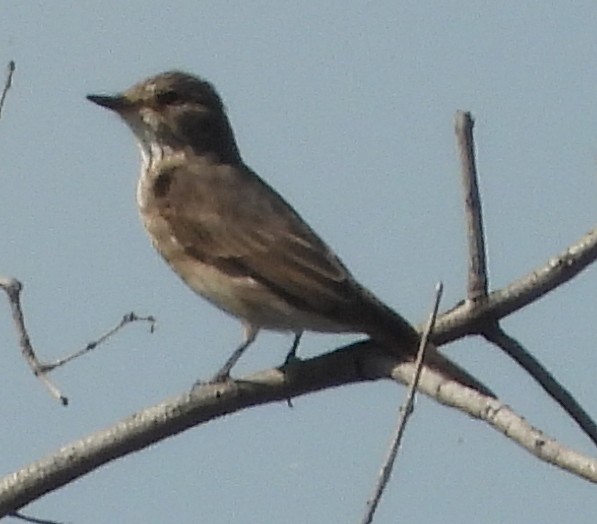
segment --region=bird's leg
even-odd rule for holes
[[[296,354],[302,336],[302,332],[295,333],[293,342],[284,362],[284,366],[291,364],[296,361],[299,360]],[[292,398],[289,396],[286,400],[288,407],[293,408]]]
[[[284,365],[288,365],[290,363],[299,359],[296,355],[297,351],[303,332],[295,333],[293,343],[288,353],[284,362]]]
[[[258,333],[259,329],[250,325],[245,325],[245,339],[230,356],[222,367],[209,382],[211,383],[226,382],[230,377],[230,372],[232,368],[237,362],[244,352],[254,341]]]

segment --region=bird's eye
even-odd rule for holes
[[[156,99],[159,105],[167,105],[179,102],[181,99],[179,94],[175,91],[166,91],[156,95]]]

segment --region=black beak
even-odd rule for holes
[[[112,96],[100,95],[87,95],[87,99],[92,102],[100,106],[114,111],[119,112],[131,107],[131,102],[125,97],[121,95]]]

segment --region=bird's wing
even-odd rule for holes
[[[250,276],[284,297],[296,306],[329,315],[342,317],[346,307],[360,300],[359,286],[339,259],[283,198],[246,167],[213,164],[197,159],[196,161],[164,166],[155,181],[157,202],[162,217],[167,221],[172,234],[187,253],[203,262],[209,263],[230,274]]]

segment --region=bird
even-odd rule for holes
[[[133,132],[140,148],[142,161],[137,190],[137,202],[142,221],[154,247],[179,277],[194,291],[222,310],[239,319],[244,327],[244,338],[211,381],[228,381],[233,367],[261,329],[291,333],[294,337],[286,362],[294,360],[301,335],[306,331],[330,333],[362,333],[368,335],[381,346],[404,360],[414,360],[419,344],[419,333],[408,321],[383,302],[357,280],[333,250],[285,199],[243,161],[223,100],[210,81],[181,71],[167,71],[145,79],[120,93],[87,95],[88,100],[119,115]],[[425,363],[449,378],[488,395],[486,387],[430,344]]]

